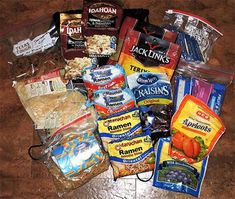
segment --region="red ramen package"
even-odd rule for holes
[[[94,96],[94,103],[96,110],[98,114],[101,118],[105,118],[109,117],[118,113],[124,112],[131,109],[136,107],[135,97],[132,92],[129,88],[124,88],[126,89],[105,90],[101,90],[95,91]]]
[[[51,139],[48,140],[44,147],[42,159],[48,168],[52,175],[59,195],[60,196],[65,193],[77,188],[83,185],[90,180],[99,174],[107,170],[109,165],[108,158],[107,154],[102,150],[101,145],[98,140],[96,136],[95,131],[96,125],[94,119],[89,112],[79,117],[75,120],[67,124],[56,131]]]
[[[184,11],[176,10],[167,10],[164,18],[164,22],[169,25],[174,26],[175,30],[180,30],[194,37],[197,41],[199,45],[204,62],[208,61],[213,46],[216,40],[223,35],[214,25],[204,18]]]
[[[173,115],[171,123],[171,144],[169,150],[169,154],[172,158],[187,162],[191,164],[202,161],[211,152],[218,140],[222,135],[225,131],[225,127],[222,121],[217,114],[210,109],[205,103],[195,97],[191,95],[186,95],[181,103],[177,112]]]
[[[134,137],[126,138],[119,140],[113,141],[108,144],[108,151],[110,159],[111,167],[112,165],[114,178],[116,181],[116,179],[121,177],[140,173],[153,170],[154,168],[155,159],[154,150],[152,145],[152,141],[149,135],[150,134],[144,133],[146,134],[139,135]]]
[[[127,75],[129,75],[138,72],[142,72],[167,73],[168,78],[171,79],[175,69],[180,57],[181,50],[180,46],[173,43],[168,42],[155,37],[151,36],[133,30],[127,31],[127,33],[119,59],[118,63],[123,66],[125,70]]]
[[[172,191],[186,193],[199,198],[203,180],[205,176],[209,156],[202,161],[190,165],[182,161],[176,160],[171,158],[168,153],[168,149],[170,145],[170,138],[161,138],[158,143],[156,150],[156,159],[154,177],[153,182],[153,186],[164,189]]]
[[[88,91],[88,96],[91,98],[93,96],[93,92],[97,90],[108,89],[106,90],[112,89],[125,88],[127,85],[126,77],[124,69],[119,65],[117,64],[115,65],[107,65],[95,68],[86,68],[83,72],[83,81],[85,86]]]
[[[108,57],[116,52],[116,48],[117,38],[118,32],[122,18],[122,13],[123,13],[121,5],[119,1],[109,1],[105,0],[101,1],[95,0],[88,0],[84,2],[83,17],[85,28],[86,42],[87,52],[90,57]]]
[[[170,136],[170,124],[172,113],[172,94],[170,81],[168,79],[166,74],[160,74],[150,73],[144,72],[146,73],[135,73],[128,76],[128,83],[130,88],[135,96],[137,105],[139,106],[141,122],[144,131],[150,130],[152,139],[155,140],[160,137],[165,137]]]
[[[175,42],[177,35],[177,34],[166,29],[164,29],[160,27],[146,22],[142,20],[130,17],[125,17],[124,21],[121,27],[118,40],[117,52],[112,56],[110,58],[109,63],[116,62],[117,62],[121,51],[126,34],[128,30],[135,30],[147,34],[145,35],[150,35],[167,41],[170,42]]]

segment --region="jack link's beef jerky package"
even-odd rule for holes
[[[84,34],[84,28],[82,20],[82,15],[77,11],[72,14],[68,13],[60,13],[60,31],[61,45],[61,49],[63,56],[66,60],[65,73],[65,79],[74,79],[81,78],[81,73],[84,67],[92,66],[93,67],[97,65],[97,60],[94,58],[89,58],[85,53],[86,48]]]
[[[143,72],[166,73],[169,79],[171,79],[175,68],[179,60],[181,51],[181,47],[173,43],[168,42],[155,37],[144,34],[133,30],[129,30],[126,36],[120,57],[118,63],[122,65],[125,70],[127,75],[129,75],[138,72]]]
[[[119,34],[118,42],[117,51],[113,56],[111,56],[109,61],[110,63],[115,62],[117,62],[121,51],[126,34],[128,30],[135,30],[146,34],[149,35],[165,40],[169,42],[175,42],[177,35],[177,33],[172,32],[166,29],[164,29],[160,27],[146,22],[142,20],[130,17],[126,17],[121,27]]]
[[[96,176],[101,173],[107,170],[109,165],[108,158],[107,154],[102,150],[100,140],[99,140],[95,131],[96,127],[96,124],[91,112],[88,112],[80,116],[73,121],[69,123],[57,130],[53,136],[48,140],[44,147],[42,154],[42,159],[45,164],[48,168],[53,177],[54,182],[58,192],[59,197],[60,196],[66,193],[83,185]]]
[[[205,62],[209,60],[209,57],[213,47],[213,45],[217,39],[223,35],[214,25],[207,20],[202,17],[186,12],[178,10],[167,10],[164,19],[165,23],[171,26],[174,26],[174,29],[182,31],[194,37],[197,41],[199,45],[203,59]]]
[[[86,43],[87,51],[90,57],[108,57],[117,51],[116,50],[117,36],[121,21],[123,12],[119,1],[108,1],[88,0],[84,2],[83,17],[85,28]]]
[[[23,25],[25,26],[20,26],[20,30],[9,32],[7,38],[4,39],[3,44],[6,44],[9,51],[10,57],[9,64],[11,68],[11,78],[16,81],[25,80],[31,77],[39,76],[57,68],[62,68],[64,65],[64,61],[60,53],[60,49],[58,44],[58,40],[59,36],[57,32],[56,28],[51,18],[46,17],[38,19],[37,21],[31,21]]]

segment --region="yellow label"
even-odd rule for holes
[[[148,136],[144,136],[140,137],[137,137],[133,139],[129,140],[123,140],[119,142],[109,143],[108,146],[108,150],[110,157],[111,161],[113,157],[117,158],[126,159],[124,160],[136,159],[138,158],[145,153],[146,153],[146,156],[140,158],[139,161],[140,161],[144,158],[150,153],[154,151],[150,149],[152,149],[152,145],[151,138]]]
[[[166,73],[170,80],[173,74],[174,70],[172,70],[172,69],[160,66],[145,66],[131,56],[124,54],[126,53],[121,53],[118,63],[123,66],[124,69],[126,73],[126,75],[129,75],[138,72],[147,72],[162,73]]]
[[[150,98],[149,100],[148,98],[144,100],[139,102],[138,103],[139,106],[145,105],[160,104],[165,104],[163,105],[168,104],[172,103],[172,100],[166,99],[157,98],[159,99],[154,98],[152,99]]]

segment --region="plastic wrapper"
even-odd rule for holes
[[[100,142],[95,132],[96,124],[91,112],[88,111],[83,115],[80,116],[70,123],[69,123],[57,130],[53,136],[49,139],[44,147],[42,154],[42,160],[48,168],[53,177],[54,182],[58,192],[59,197],[64,194],[85,184],[94,177],[103,172],[107,170],[109,165],[108,158],[107,154],[103,151],[101,147]]]
[[[165,137],[170,136],[170,124],[172,113],[172,94],[170,81],[168,79],[166,74],[157,73],[159,74],[144,72],[146,73],[136,73],[128,76],[128,83],[130,88],[134,94],[136,99],[137,105],[139,106],[141,123],[144,131],[150,130],[152,139],[156,140],[160,137]]]
[[[26,24],[23,24],[17,32],[14,32],[10,30],[7,36],[3,42],[6,44],[9,51],[9,63],[11,70],[11,76],[12,80],[18,81],[27,79],[31,77],[37,77],[46,73],[54,69],[64,67],[64,61],[60,53],[60,49],[58,41],[59,37],[55,24],[53,22],[51,17],[45,17],[39,19],[36,21],[31,21]]]
[[[193,14],[188,12],[177,10],[168,10],[165,12],[164,23],[168,25],[173,26],[173,31],[174,29],[177,31],[182,31],[194,37],[197,41],[199,45],[204,62],[208,61],[214,44],[219,37],[223,36],[223,35],[214,25],[204,18]],[[172,31],[172,27],[168,27],[171,29]]]
[[[204,102],[191,95],[186,95],[180,105],[178,110],[173,116],[171,122],[171,144],[169,150],[169,154],[172,158],[180,160],[192,164],[201,161],[207,157],[212,150],[219,139],[225,131],[225,127],[222,121],[217,114],[210,109]]]
[[[161,138],[158,143],[156,150],[156,158],[155,169],[154,173],[153,186],[164,189],[172,191],[184,193],[189,194],[196,197],[199,197],[203,180],[205,176],[208,161],[209,157],[205,158],[203,161],[190,165],[178,160],[172,159],[168,154],[168,150],[170,143],[170,138]]]
[[[232,83],[234,77],[234,73],[230,71],[222,70],[224,69],[203,64],[193,63],[187,63],[183,61],[180,61],[174,77],[174,111],[177,110],[183,98],[187,94],[191,94],[197,97],[202,100],[210,106],[212,110],[219,114],[220,114],[222,107],[227,87]],[[200,85],[195,83],[200,81]]]

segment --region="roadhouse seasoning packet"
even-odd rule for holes
[[[129,75],[138,72],[149,72],[162,73],[166,73],[169,79],[171,79],[175,68],[179,60],[181,51],[181,47],[173,43],[168,42],[155,37],[144,34],[130,29],[127,33],[126,38],[124,42],[121,54],[118,63],[123,66],[125,70],[127,75]]]
[[[113,173],[114,177],[115,180],[120,177],[131,175],[143,172],[149,171],[154,169],[155,157],[151,139],[149,135],[148,134],[144,134],[134,137],[110,142],[108,145],[108,151],[110,159],[110,162],[113,169]]]
[[[170,144],[170,138],[161,138],[157,144],[156,153],[156,159],[154,177],[153,182],[153,186],[171,191],[186,193],[199,198],[203,180],[205,176],[209,156],[202,161],[190,165],[182,161],[176,160],[171,158],[168,153],[168,149]]]
[[[127,112],[123,114],[123,113],[116,116],[107,118],[108,119],[103,119],[99,118],[98,121],[98,128],[99,136],[101,137],[104,148],[107,150],[107,144],[113,140],[121,139],[122,138],[129,137],[142,133],[142,129],[140,120],[139,116],[139,112],[138,108],[134,108]]]
[[[169,155],[173,158],[185,161],[191,164],[203,160],[211,151],[214,147],[216,143],[221,136],[225,131],[225,127],[218,115],[214,112],[204,103],[200,100],[195,97],[190,95],[186,95],[180,105],[178,111],[173,115],[171,123],[171,132],[172,136],[171,141],[171,145],[169,149]]]

